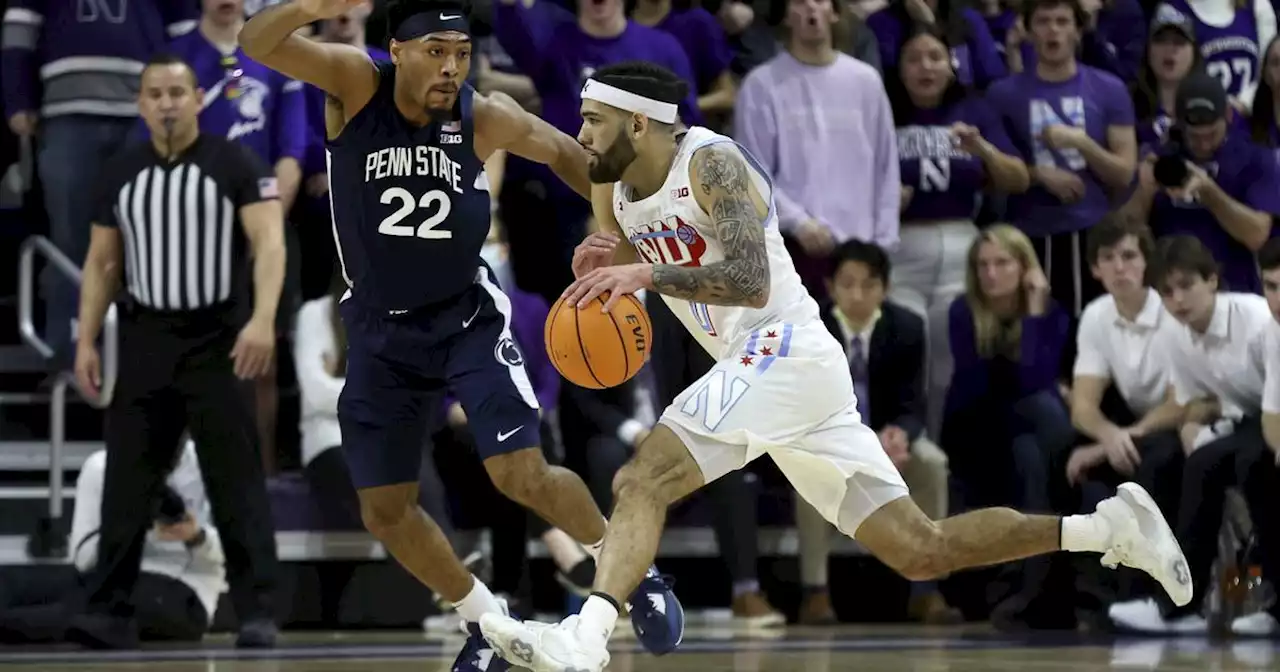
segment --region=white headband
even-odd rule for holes
[[[676,104],[662,102],[621,89],[593,79],[587,79],[581,93],[582,98],[596,101],[631,112],[641,113],[658,122],[669,124],[673,124],[677,121],[678,109]]]

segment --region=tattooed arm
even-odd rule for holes
[[[767,304],[770,290],[770,277],[764,226],[768,211],[767,204],[752,182],[748,164],[734,144],[716,143],[697,150],[692,157],[690,168],[695,198],[702,209],[709,214],[724,252],[724,260],[696,268],[662,264],[653,266],[653,287],[660,293],[696,302],[717,305],[737,305],[761,308]]]

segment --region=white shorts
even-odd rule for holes
[[[705,375],[679,395],[659,419],[682,440],[709,483],[767,453],[799,494],[836,527],[851,537],[869,515],[891,501],[910,495],[904,480],[885,453],[875,433],[860,422],[848,362],[842,348],[820,321],[804,324],[777,323],[752,332],[734,356],[722,359]]]

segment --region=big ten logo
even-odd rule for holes
[[[690,192],[688,186],[682,186],[678,188],[671,190],[671,197],[675,199],[684,198],[688,197]]]
[[[643,354],[646,350],[647,344],[646,332],[639,316],[635,314],[627,314],[625,320],[632,339],[636,352]]]
[[[648,263],[697,267],[701,265],[701,258],[706,249],[706,241],[692,226],[684,222],[677,216],[671,215],[660,221],[653,221],[648,224],[634,227],[630,236],[641,258]]]

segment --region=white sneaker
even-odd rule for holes
[[[1269,612],[1264,611],[1236,618],[1231,625],[1231,630],[1235,635],[1245,637],[1268,637],[1280,632],[1280,624]]]
[[[1208,630],[1207,620],[1196,614],[1189,615],[1170,620],[1165,619],[1155,601],[1150,599],[1117,603],[1110,606],[1108,613],[1111,619],[1120,630],[1146,634],[1165,634],[1188,635],[1206,634]]]
[[[482,633],[497,655],[515,666],[528,668],[534,672],[601,672],[611,659],[605,645],[593,650],[582,642],[577,632],[578,615],[571,615],[558,625],[551,625],[529,621],[521,622],[509,617],[495,614],[484,614],[479,624]]]
[[[1193,589],[1188,566],[1180,546],[1155,502],[1142,487],[1134,483],[1125,483],[1120,485],[1116,496],[1103,501],[1097,507],[1096,514],[1106,519],[1111,528],[1110,548],[1101,559],[1102,564],[1114,569],[1119,563],[1146,572],[1160,583],[1177,606],[1184,606],[1192,600]]]

